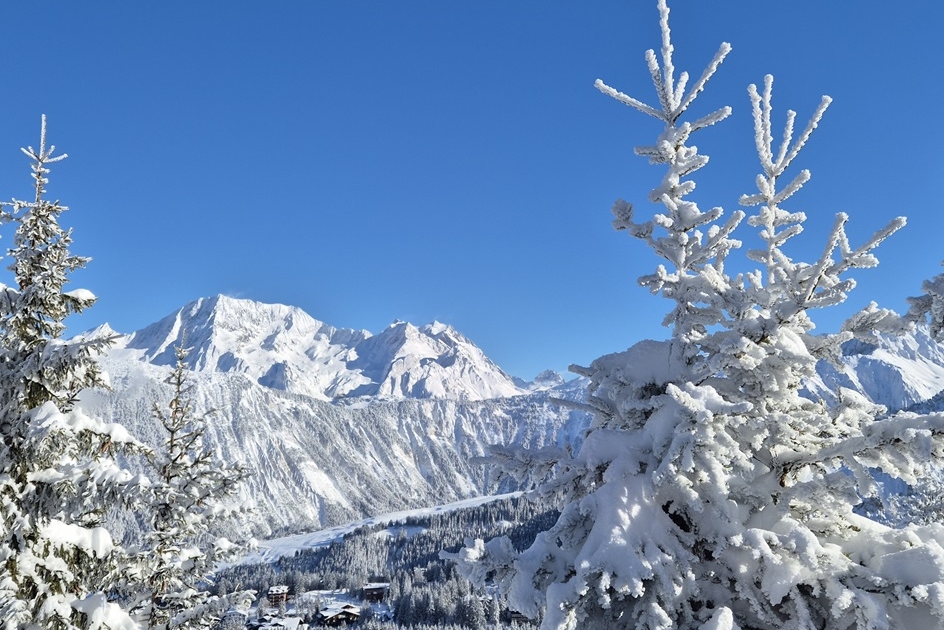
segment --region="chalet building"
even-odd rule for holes
[[[230,609],[221,616],[219,627],[224,630],[241,630],[247,627],[248,620],[248,613],[234,609]]]
[[[334,604],[319,611],[314,620],[318,625],[326,627],[334,627],[357,622],[360,618],[361,613],[361,609],[351,604]]]
[[[267,594],[267,598],[270,605],[274,607],[277,607],[282,604],[287,604],[288,602],[289,591],[288,586],[282,585],[279,585],[270,587]]]
[[[303,623],[301,619],[297,617],[273,618],[267,616],[254,622],[249,622],[246,627],[247,630],[307,630],[308,626]]]
[[[366,583],[362,589],[362,597],[365,601],[372,602],[382,602],[387,596],[389,594],[390,586],[390,582],[379,582],[377,583]]]
[[[534,623],[531,619],[519,612],[508,609],[507,612],[507,617],[508,621],[520,624],[530,624]]]

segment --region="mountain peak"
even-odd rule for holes
[[[183,344],[192,349],[187,361],[192,370],[241,373],[259,384],[326,400],[354,396],[377,396],[399,398],[458,398],[475,400],[516,395],[523,392],[477,346],[446,324],[435,321],[419,328],[399,318],[377,335],[350,329],[337,329],[315,319],[296,307],[219,295],[197,299],[159,321],[131,335],[123,346],[139,352],[141,360],[160,365],[173,365],[176,359],[174,348]]]
[[[307,329],[317,329],[325,325],[321,322],[316,320],[299,308],[282,304],[269,304],[243,298],[237,298],[220,294],[207,298],[200,298],[181,309],[190,313],[193,320],[233,329],[243,330],[262,327],[271,328],[301,326]]]
[[[452,326],[440,322],[436,320],[421,327],[422,331],[432,336],[436,336],[448,331],[455,332],[455,330]]]
[[[120,333],[117,332],[106,322],[94,328],[82,332],[79,336],[88,339],[96,339],[120,336]]]
[[[543,388],[554,387],[563,384],[565,381],[564,377],[558,372],[551,370],[544,370],[536,376],[533,382],[536,385]]]

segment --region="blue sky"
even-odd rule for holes
[[[643,51],[660,44],[655,0],[419,2],[347,1],[87,3],[57,1],[4,4],[0,8],[5,35],[0,83],[5,90],[0,128],[0,197],[29,196],[28,164],[17,148],[38,142],[40,114],[48,115],[50,140],[71,157],[53,170],[49,193],[71,207],[63,222],[74,229],[74,252],[94,258],[73,282],[98,294],[98,305],[68,322],[73,333],[106,321],[119,331],[132,332],[199,297],[218,293],[295,305],[331,325],[380,331],[394,320],[449,322],[468,336],[509,373],[525,377],[623,349],[641,338],[665,338],[661,320],[669,305],[635,285],[657,262],[645,246],[611,229],[609,207],[620,196],[646,211],[645,195],[663,173],[632,154],[632,146],[653,141],[658,123],[603,96],[592,87],[596,78],[643,100],[654,102]],[[880,249],[881,267],[856,274],[860,286],[842,313],[816,316],[822,330],[833,330],[842,316],[873,300],[900,311],[943,260],[939,192],[944,165],[941,123],[944,4],[931,0],[906,3],[730,0],[678,1],[671,4],[677,67],[698,75],[723,40],[734,50],[693,110],[696,115],[730,103],[735,116],[695,138],[713,162],[696,176],[698,203],[735,210],[739,194],[752,191],[757,166],[746,86],[773,73],[775,116],[792,107],[804,122],[824,93],[836,99],[796,166],[812,170],[813,179],[789,207],[811,215],[795,258],[814,258],[837,211],[850,213],[852,238],[861,241],[896,215],[909,216],[909,226]]]

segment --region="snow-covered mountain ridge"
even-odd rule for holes
[[[336,328],[313,318],[297,307],[267,304],[219,295],[194,301],[150,326],[119,339],[115,349],[130,351],[130,355],[156,365],[173,365],[175,347],[182,344],[192,348],[189,358],[190,369],[200,372],[236,372],[266,387],[325,400],[366,396],[397,399],[408,398],[439,398],[477,400],[509,397],[526,393],[474,344],[450,326],[435,322],[420,327],[398,320],[376,336],[367,331]]]
[[[876,345],[855,341],[847,342],[843,348],[842,367],[838,369],[824,361],[819,364],[817,377],[807,384],[808,390],[814,395],[831,401],[839,387],[844,387],[863,393],[872,401],[883,405],[893,412],[918,405],[933,398],[944,390],[944,345],[933,340],[926,327],[920,326],[911,332],[898,336],[884,334]]]
[[[505,398],[549,390],[567,398],[580,394],[583,380],[567,381],[558,373],[546,370],[530,382],[506,374],[471,341],[449,325],[437,322],[419,326],[398,320],[376,335],[364,330],[337,328],[315,319],[297,307],[219,296],[199,299],[137,332],[119,336],[109,355],[170,367],[175,359],[174,348],[182,344],[192,348],[188,361],[194,372],[238,373],[265,387],[334,402],[352,398],[377,399],[445,399],[474,401]],[[854,389],[895,411],[929,400],[944,389],[944,345],[935,342],[925,328],[920,327],[907,335],[882,337],[880,343],[847,342],[841,368],[822,363],[816,377],[807,384],[812,395],[830,399],[839,386]]]

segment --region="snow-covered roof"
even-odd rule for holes
[[[319,611],[319,615],[324,619],[328,619],[342,613],[354,614],[359,616],[361,613],[361,608],[352,604],[333,601]]]

